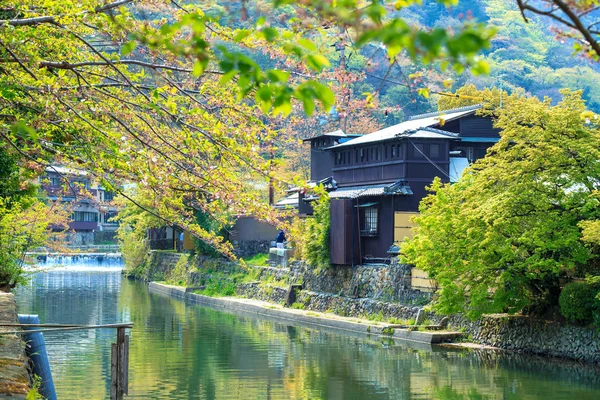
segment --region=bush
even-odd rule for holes
[[[587,324],[593,322],[595,313],[600,310],[600,302],[597,297],[599,291],[597,287],[583,283],[574,283],[566,286],[561,293],[559,299],[560,310],[562,315],[570,322],[581,324]]]
[[[313,218],[307,220],[306,233],[307,237],[305,251],[305,257],[309,264],[314,267],[330,267],[330,251],[329,247],[330,237],[330,203],[328,195],[324,193],[314,207],[314,211]]]

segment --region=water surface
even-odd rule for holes
[[[144,283],[122,279],[118,265],[88,267],[71,267],[37,274],[31,285],[16,292],[20,313],[38,313],[42,322],[94,324],[132,321],[130,360],[130,397],[149,399],[354,399],[600,399],[600,370],[568,362],[479,351],[459,351],[391,341],[359,335],[355,336],[218,311],[149,293]],[[109,394],[110,344],[115,341],[115,330],[46,333],[46,342],[59,399],[105,399]]]

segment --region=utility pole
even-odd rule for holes
[[[345,51],[346,44],[344,38],[345,31],[343,26],[339,27],[340,32],[340,36],[338,40],[335,45],[336,51],[338,51],[340,56],[340,67],[344,74],[347,68],[346,64]],[[347,124],[348,108],[350,97],[349,93],[347,97],[346,107],[342,111],[338,113],[340,117],[340,129],[344,132],[346,132]]]
[[[269,167],[269,205],[273,206],[274,204],[274,183],[272,173],[274,158],[274,145],[273,140],[271,140],[269,150],[269,160],[270,158]]]

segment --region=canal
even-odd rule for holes
[[[71,266],[35,275],[32,284],[16,291],[20,313],[37,313],[43,322],[83,324],[95,324],[131,321],[136,325],[131,334],[130,373],[130,397],[148,399],[513,399],[600,399],[600,371],[595,368],[561,361],[481,351],[460,351],[390,341],[376,337],[355,336],[218,311],[149,293],[145,284],[121,278],[119,265]],[[109,393],[110,345],[116,338],[113,330],[46,333],[46,342],[59,399],[105,399]]]

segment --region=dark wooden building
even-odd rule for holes
[[[311,146],[311,181],[329,181],[331,204],[331,260],[332,264],[351,265],[367,262],[381,262],[389,259],[388,250],[393,243],[400,244],[410,233],[410,217],[416,213],[421,199],[427,195],[426,188],[437,175],[445,182],[455,182],[469,164],[485,156],[486,150],[499,139],[499,131],[493,127],[491,118],[475,115],[479,106],[474,106],[415,116],[404,122],[375,132],[357,137],[351,137],[339,131],[307,139]],[[305,206],[307,199],[300,193],[298,203],[299,209],[309,214],[311,209]]]

